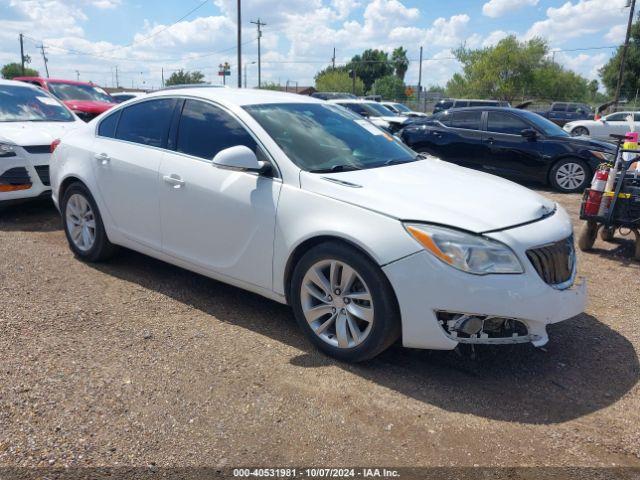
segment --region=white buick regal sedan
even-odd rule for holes
[[[539,347],[548,341],[546,325],[578,315],[585,305],[585,284],[574,284],[576,270],[571,221],[561,207],[527,189],[497,177],[462,168],[431,157],[420,156],[361,117],[330,103],[300,95],[244,89],[189,88],[157,92],[115,108],[90,122],[87,128],[65,136],[54,152],[51,166],[53,197],[60,210],[71,249],[80,259],[93,262],[107,259],[120,245],[290,305],[303,331],[320,350],[345,361],[360,361],[374,357],[400,338],[405,347],[451,349],[458,344],[508,344],[530,342]]]

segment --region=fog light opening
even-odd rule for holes
[[[484,315],[460,313],[437,311],[436,315],[442,328],[449,337],[461,343],[496,344],[522,343],[535,341],[537,336],[529,334],[528,328],[524,322],[516,319]]]

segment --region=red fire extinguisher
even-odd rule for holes
[[[607,181],[609,173],[609,170],[597,170],[595,174],[585,203],[584,212],[585,216],[597,216],[599,211]]]

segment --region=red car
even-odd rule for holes
[[[81,119],[88,122],[93,118],[116,105],[117,101],[101,88],[91,83],[67,80],[55,79],[36,77],[16,77],[12,80],[20,81],[35,85],[49,92],[58,98]]]

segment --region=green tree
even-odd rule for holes
[[[9,63],[4,65],[0,71],[3,78],[9,80],[19,76],[23,76],[20,63]],[[39,76],[39,72],[36,70],[25,66],[24,76]]]
[[[406,99],[405,86],[404,82],[400,78],[395,75],[387,75],[387,76],[377,79],[374,83],[371,91],[377,95],[381,95],[385,100],[391,100],[400,101]]]
[[[401,46],[393,50],[391,57],[391,62],[395,71],[395,75],[401,80],[404,81],[405,76],[409,66],[409,60],[407,56],[407,50]]]
[[[588,101],[590,97],[589,82],[583,77],[549,60],[547,42],[537,37],[525,42],[519,42],[515,36],[509,36],[494,46],[474,50],[461,47],[453,52],[464,68],[462,73],[455,74],[446,85],[448,94],[455,97],[469,97],[492,98],[509,101],[534,98],[561,100]]]
[[[627,54],[621,88],[621,97],[625,97],[629,98],[635,95],[640,87],[640,19],[632,25],[629,47]],[[602,81],[609,95],[615,95],[623,46],[620,46],[608,62],[599,71]]]
[[[327,92],[335,92],[354,93],[357,95],[364,95],[365,91],[365,87],[362,79],[356,77],[355,82],[355,92],[353,92],[353,80],[350,76],[346,68],[331,68],[331,67],[318,73],[315,78],[315,87],[318,91]]]
[[[515,36],[509,36],[494,46],[478,49],[469,49],[463,46],[455,50],[454,54],[463,67],[462,74],[455,75],[447,85],[447,89],[457,96],[490,97],[510,101],[521,96],[533,83],[534,70],[543,64],[548,48],[544,40],[535,38],[526,42],[519,42]]]
[[[370,90],[376,79],[393,74],[394,68],[390,62],[387,53],[381,50],[373,49],[367,49],[360,55],[355,55],[347,65],[345,69],[355,71],[357,77],[362,79],[366,92]]]
[[[166,86],[205,83],[204,80],[205,77],[203,73],[199,71],[188,72],[181,69],[172,73],[165,83]]]

